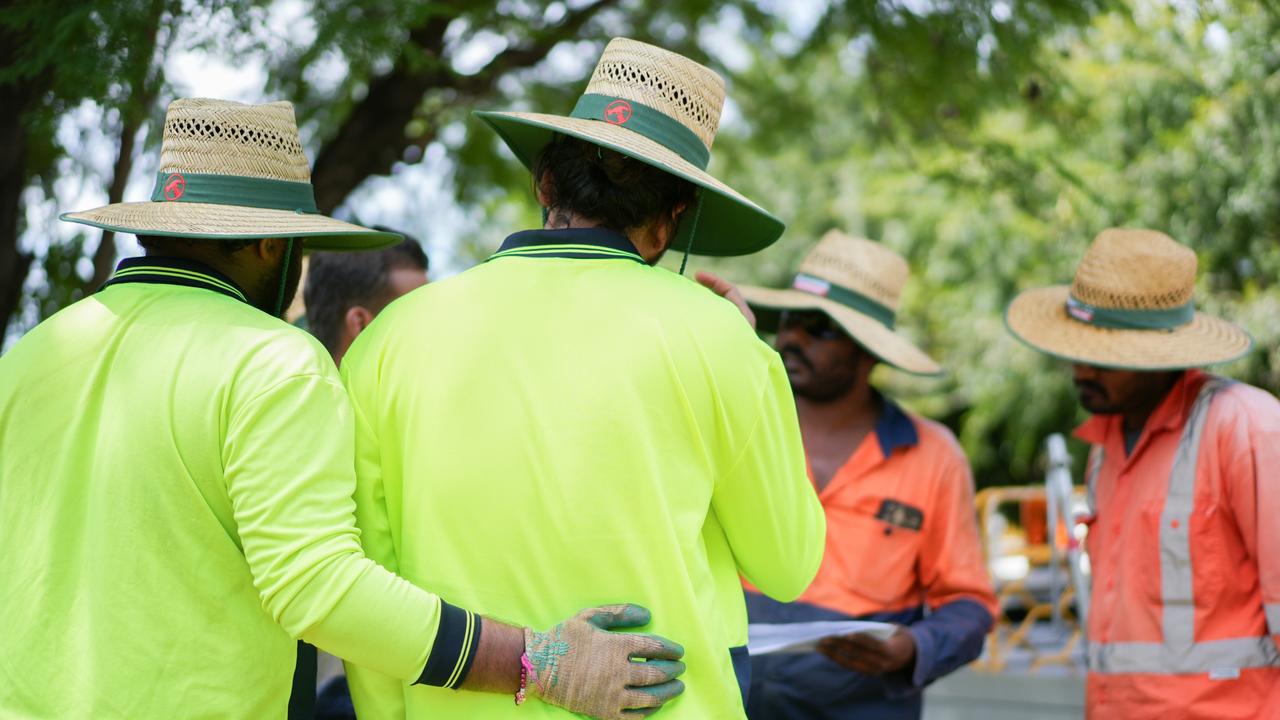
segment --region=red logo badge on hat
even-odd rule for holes
[[[171,201],[177,201],[182,197],[185,191],[185,180],[181,173],[172,173],[166,178],[163,193],[166,200]]]
[[[628,101],[621,99],[617,99],[608,104],[604,111],[604,120],[609,123],[618,125],[625,124],[630,118],[632,114],[632,107]]]

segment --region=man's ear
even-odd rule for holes
[[[256,241],[250,246],[253,250],[255,256],[259,259],[271,262],[275,262],[283,256],[289,238],[265,238]]]
[[[345,332],[348,338],[348,342],[352,341],[371,323],[375,316],[375,314],[367,308],[358,305],[348,308],[344,316],[343,323]]]
[[[535,188],[538,202],[542,207],[547,208],[551,206],[553,199],[551,172],[544,170],[540,176],[535,179]]]
[[[683,214],[688,207],[687,203],[679,203],[672,207],[667,222],[655,222],[656,238],[660,251],[664,251],[669,248],[678,234]]]
[[[680,202],[673,206],[671,210],[671,223],[674,227],[678,227],[683,214],[688,208],[688,203]]]
[[[878,358],[864,348],[859,347],[860,355],[858,362],[860,366],[858,371],[860,376],[864,381],[868,380],[874,369],[880,362]]]

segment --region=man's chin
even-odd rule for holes
[[[1078,399],[1081,406],[1088,412],[1095,415],[1104,415],[1117,413],[1118,409],[1094,397],[1088,397],[1081,395]]]
[[[794,369],[786,368],[784,363],[784,368],[786,372],[789,382],[794,394],[803,396],[809,385],[810,377],[806,370],[802,369]]]

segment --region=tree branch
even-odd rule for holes
[[[121,203],[133,165],[135,140],[152,107],[162,81],[162,67],[157,67],[153,72],[152,67],[166,0],[153,0],[147,20],[149,31],[144,35],[135,66],[136,72],[130,83],[132,91],[121,111],[121,131],[120,144],[108,193],[108,204]],[[114,269],[117,253],[114,231],[105,230],[93,257],[93,275],[81,287],[83,294],[92,293],[106,281]]]
[[[480,72],[466,77],[455,73],[443,57],[444,34],[452,18],[435,14],[422,26],[410,31],[410,42],[390,72],[371,81],[365,98],[357,104],[334,136],[323,145],[316,159],[312,179],[320,212],[330,213],[368,176],[387,174],[406,148],[434,138],[434,124],[425,133],[426,137],[406,137],[404,129],[419,111],[423,97],[431,90],[454,89],[461,98],[476,99],[492,93],[499,77],[512,71],[531,67],[542,61],[559,42],[574,35],[603,9],[617,4],[620,0],[599,0],[568,14],[562,22],[541,32],[529,42],[511,47],[499,54]]]
[[[0,116],[0,350],[4,346],[9,323],[20,308],[23,286],[35,256],[22,251],[18,247],[20,220],[22,213],[21,195],[29,178],[27,159],[28,133],[25,120],[31,108],[38,105],[51,83],[51,73],[45,72],[29,80],[0,85],[0,107],[7,108]],[[13,62],[18,42],[10,33],[0,32],[0,67]]]

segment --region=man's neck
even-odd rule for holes
[[[1122,413],[1122,428],[1125,433],[1136,435],[1142,432],[1150,417],[1163,402],[1181,377],[1182,373],[1172,373],[1152,392],[1143,398],[1130,409]]]
[[[796,397],[797,412],[806,455],[813,478],[820,491],[826,487],[852,454],[875,428],[882,410],[879,398],[867,382],[857,383],[843,395],[828,401],[817,401],[800,396]]]
[[[231,280],[245,293],[251,304],[259,308],[265,308],[268,299],[263,296],[263,289],[260,282],[249,269],[238,263],[228,254],[217,248],[206,250],[183,247],[175,247],[157,251],[147,250],[147,257],[172,257],[201,263],[219,272]]]
[[[599,227],[599,222],[569,211],[556,209],[550,212],[544,224],[544,229],[551,230],[556,230],[582,228],[592,228]]]
[[[599,222],[572,212],[561,210],[554,210],[549,213],[543,229],[556,230],[582,228],[596,228],[601,226]],[[656,246],[650,237],[639,229],[634,229],[630,232],[622,232],[646,261],[651,264],[657,263],[666,248]]]
[[[831,400],[819,401],[796,395],[797,412],[802,431],[835,432],[863,427],[874,427],[881,412],[880,402],[875,392],[868,383],[859,383],[851,387],[845,394]]]

